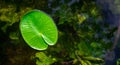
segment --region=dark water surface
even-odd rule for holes
[[[96,30],[95,34],[96,33],[93,37],[95,37],[96,39],[100,39],[102,38],[108,46],[111,45],[106,43],[113,43],[114,48],[111,47],[113,46],[109,47],[112,48],[112,52],[110,51],[110,54],[114,54],[113,55],[110,59],[108,58],[109,56],[105,56],[106,52],[102,55],[101,56],[108,59],[105,59],[105,64],[103,65],[116,65],[116,61],[120,58],[120,43],[119,41],[114,44],[114,40],[117,39],[119,39],[119,36],[120,32],[117,32],[117,30],[120,25],[120,1],[118,0],[89,0],[67,0],[1,0],[0,3],[0,65],[35,65],[35,62],[29,58],[33,55],[38,51],[32,49],[27,46],[28,45],[23,43],[25,43],[22,38],[19,29],[19,20],[23,13],[24,13],[27,11],[34,9],[38,9],[44,11],[50,15],[54,19],[57,26],[58,26],[58,30],[63,32],[68,33],[72,31],[72,33],[76,33],[76,32],[72,26],[72,24],[68,22],[69,23],[65,24],[67,19],[71,18],[70,17],[66,17],[67,15],[64,13],[69,13],[67,12],[72,11],[73,14],[70,13],[70,16],[73,16],[77,13],[74,13],[78,10],[77,14],[78,13],[81,13],[86,16],[87,20],[85,21],[91,21],[88,23],[92,23],[90,22],[93,21],[94,17],[92,19],[92,13],[91,15],[87,13],[86,15],[87,10],[88,9],[83,7],[83,11],[78,12],[81,8],[83,4],[89,8],[89,7],[87,4],[90,2],[96,3],[96,5],[100,11],[100,13],[103,17],[103,19],[99,22],[98,18],[97,20],[101,27],[97,27],[100,28],[100,32]],[[106,37],[107,35],[103,37],[101,31],[103,31],[106,33],[110,33],[110,34],[112,37],[108,39]],[[64,20],[65,22],[59,23],[59,20],[61,15],[64,16],[64,15],[65,14],[65,16],[64,18],[60,20]],[[78,28],[82,27],[82,25],[77,24],[76,28]],[[112,31],[114,32],[108,31],[115,27],[115,32],[114,30]],[[68,61],[68,64],[64,62],[63,65],[70,65]],[[63,53],[63,58],[65,53],[64,51],[60,51]],[[10,35],[13,34],[12,38],[11,39]],[[114,37],[118,34],[118,38]],[[5,17],[2,17],[2,15],[5,15]],[[90,25],[88,26],[92,26],[92,24],[88,24]],[[57,56],[61,57],[59,54]],[[103,24],[107,24],[106,26]],[[54,64],[52,65],[56,65],[58,64]],[[107,27],[108,25],[108,28],[104,28]],[[17,32],[17,35],[16,33],[13,32]],[[94,38],[93,39],[92,41],[94,41]],[[54,49],[53,52],[55,52]],[[86,10],[84,10],[85,8]],[[111,49],[107,49],[109,50]],[[109,53],[107,54],[109,55]],[[112,57],[112,61],[111,59]],[[59,12],[61,13],[58,13]],[[15,37],[14,35],[15,34]]]

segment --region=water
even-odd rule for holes
[[[119,32],[120,28],[120,7],[119,9],[120,5],[120,1],[118,0],[114,1],[116,0],[108,0],[110,1],[106,0],[102,1],[103,0],[97,0],[98,7],[99,6],[100,6],[102,11],[104,12],[102,12],[104,16],[104,20],[112,26],[117,26],[118,28],[118,30],[116,34],[115,33],[115,37],[112,48],[110,49],[113,51],[109,51],[107,54],[106,59],[106,64],[104,65],[110,65],[108,64],[113,65],[117,64],[116,63],[116,59],[120,58],[119,57],[118,53],[119,54],[120,51],[118,50],[119,51],[113,50],[115,49],[119,49],[119,48],[115,46],[117,46],[119,42],[118,42],[120,34],[120,30]],[[115,55],[118,55],[118,56],[115,57]],[[115,53],[113,52],[115,51]]]
[[[85,55],[94,56],[99,58],[105,58],[105,65],[115,64],[118,58],[120,58],[120,48],[115,45],[113,45],[113,49],[112,47],[112,43],[114,43],[114,39],[119,40],[113,35],[120,34],[116,32],[117,28],[115,27],[119,26],[119,17],[120,19],[119,13],[120,15],[119,6],[119,0],[113,1],[115,0],[96,0],[98,1],[93,0],[87,1],[89,0],[10,0],[1,0],[0,3],[0,52],[0,65],[36,65],[36,60],[38,59],[40,63],[41,62],[43,61],[38,58],[34,58],[34,57],[37,52],[43,52],[44,59],[48,58],[47,59],[46,62],[44,61],[43,63],[48,63],[48,65],[50,65],[48,61],[53,62],[55,62],[51,65],[69,65],[76,63],[76,65],[80,64],[80,59],[84,60],[83,59]],[[50,46],[47,50],[43,51],[38,51],[34,50],[31,48],[26,44],[21,36],[19,29],[19,24],[21,16],[28,11],[33,9],[36,9],[41,10],[45,12],[51,16],[54,20],[56,25],[57,25],[59,33],[59,39],[56,45],[54,46]],[[81,47],[85,47],[83,50],[87,50],[89,53],[85,52],[87,51],[82,51],[82,49],[80,48],[79,50],[80,45],[78,44],[82,43],[83,42],[86,44],[82,46]],[[85,20],[81,23],[77,22],[80,20],[81,22],[81,19],[77,19],[81,17],[82,18],[86,17],[85,18]],[[88,46],[95,41],[96,45],[94,47]],[[73,52],[78,51],[78,55]],[[80,53],[87,54],[82,56],[82,54]],[[79,17],[77,17],[77,15],[82,15]],[[112,52],[110,49],[112,48]],[[95,7],[98,6],[97,8]]]

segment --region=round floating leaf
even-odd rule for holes
[[[39,10],[33,10],[27,13],[21,18],[20,27],[21,33],[24,39],[29,46],[37,50],[45,50],[48,46],[49,45],[54,45],[56,43],[58,35],[57,29],[55,24],[54,23],[54,22],[50,16],[43,12]]]

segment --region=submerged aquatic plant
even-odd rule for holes
[[[27,13],[21,18],[20,27],[21,33],[25,41],[26,41],[29,46],[37,50],[43,50],[47,49],[48,45],[53,45],[57,42],[58,34],[56,24],[55,26],[54,22],[50,16],[49,16],[45,13],[39,10],[33,10]]]

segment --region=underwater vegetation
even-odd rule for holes
[[[97,4],[95,0],[0,0],[0,52],[0,65],[104,65],[106,62],[105,58],[106,56],[105,54],[111,49],[114,42],[115,37],[114,37],[117,31],[118,27],[116,26],[111,26],[111,23],[105,23],[108,22],[109,17],[104,15],[103,13],[104,9],[101,9],[102,6]],[[119,54],[114,57],[117,58],[114,63],[118,65],[120,64],[119,58]],[[120,44],[118,44],[117,47],[120,48]],[[113,56],[109,56],[110,58],[114,58]],[[115,51],[118,50],[119,52],[119,49],[115,49]],[[115,20],[117,20],[116,17]]]

